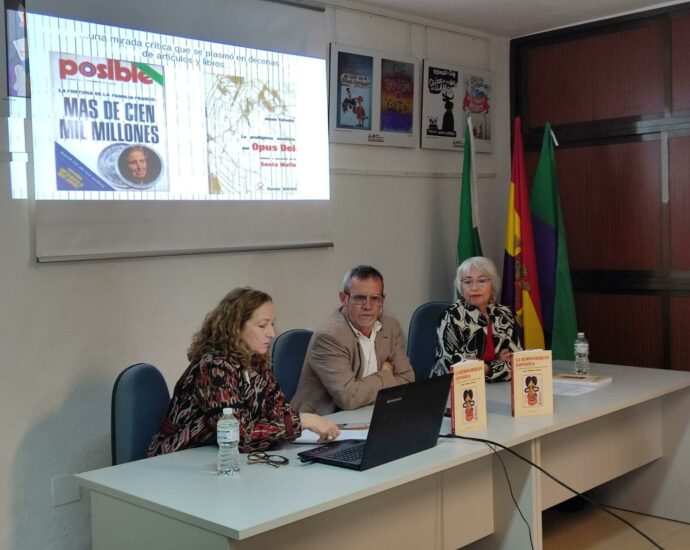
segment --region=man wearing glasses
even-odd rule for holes
[[[403,346],[400,325],[396,319],[381,314],[385,297],[383,278],[380,272],[371,266],[360,265],[349,270],[344,277],[343,290],[339,293],[341,305],[315,332],[310,342],[300,379],[292,404],[300,412],[308,412],[323,415],[343,409],[354,409],[373,403],[380,389],[414,381],[414,374]]]

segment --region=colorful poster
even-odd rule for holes
[[[372,86],[373,76],[373,57],[340,51],[338,55],[338,102],[339,108],[337,120],[337,127],[371,131]]]
[[[413,64],[386,59],[381,59],[381,107],[380,128],[381,132],[395,132],[410,133],[413,128],[413,111],[415,88]]]
[[[55,121],[55,170],[57,190],[62,191],[167,190],[168,184],[165,174],[165,119],[163,67],[119,59],[101,58],[54,52],[50,54],[53,106],[53,112],[61,114]]]
[[[477,149],[481,151],[483,146],[490,144],[491,138],[491,113],[492,91],[491,79],[488,74],[475,71],[470,71],[463,74],[463,96],[462,107],[465,120],[471,116],[475,141],[477,144]]]
[[[419,116],[418,80],[419,66],[417,60],[407,57],[393,57],[373,51],[348,48],[342,51],[337,45],[331,44],[331,62],[329,110],[330,140],[334,142],[368,145],[415,147],[419,144],[417,120]]]
[[[6,39],[8,96],[13,97],[30,97],[29,65],[26,35],[26,15],[25,2],[14,0],[5,0]]]

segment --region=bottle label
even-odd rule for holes
[[[230,443],[239,441],[239,427],[234,427],[229,429],[223,430],[217,432],[217,439],[218,443]]]
[[[587,343],[576,343],[574,347],[575,348],[574,350],[576,354],[584,354],[588,353],[589,349],[589,347]]]

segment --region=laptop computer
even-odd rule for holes
[[[348,440],[337,441],[309,450],[297,454],[303,462],[317,462],[362,471],[427,449],[436,445],[447,401],[452,375],[448,374],[421,381],[379,390],[377,396],[366,441]]]

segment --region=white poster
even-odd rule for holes
[[[472,117],[475,145],[477,152],[491,152],[493,148],[491,140],[491,109],[492,95],[491,76],[488,72],[424,60],[423,77],[423,98],[421,122],[421,144],[423,148],[450,150],[462,150],[464,146],[464,137],[467,117]]]

